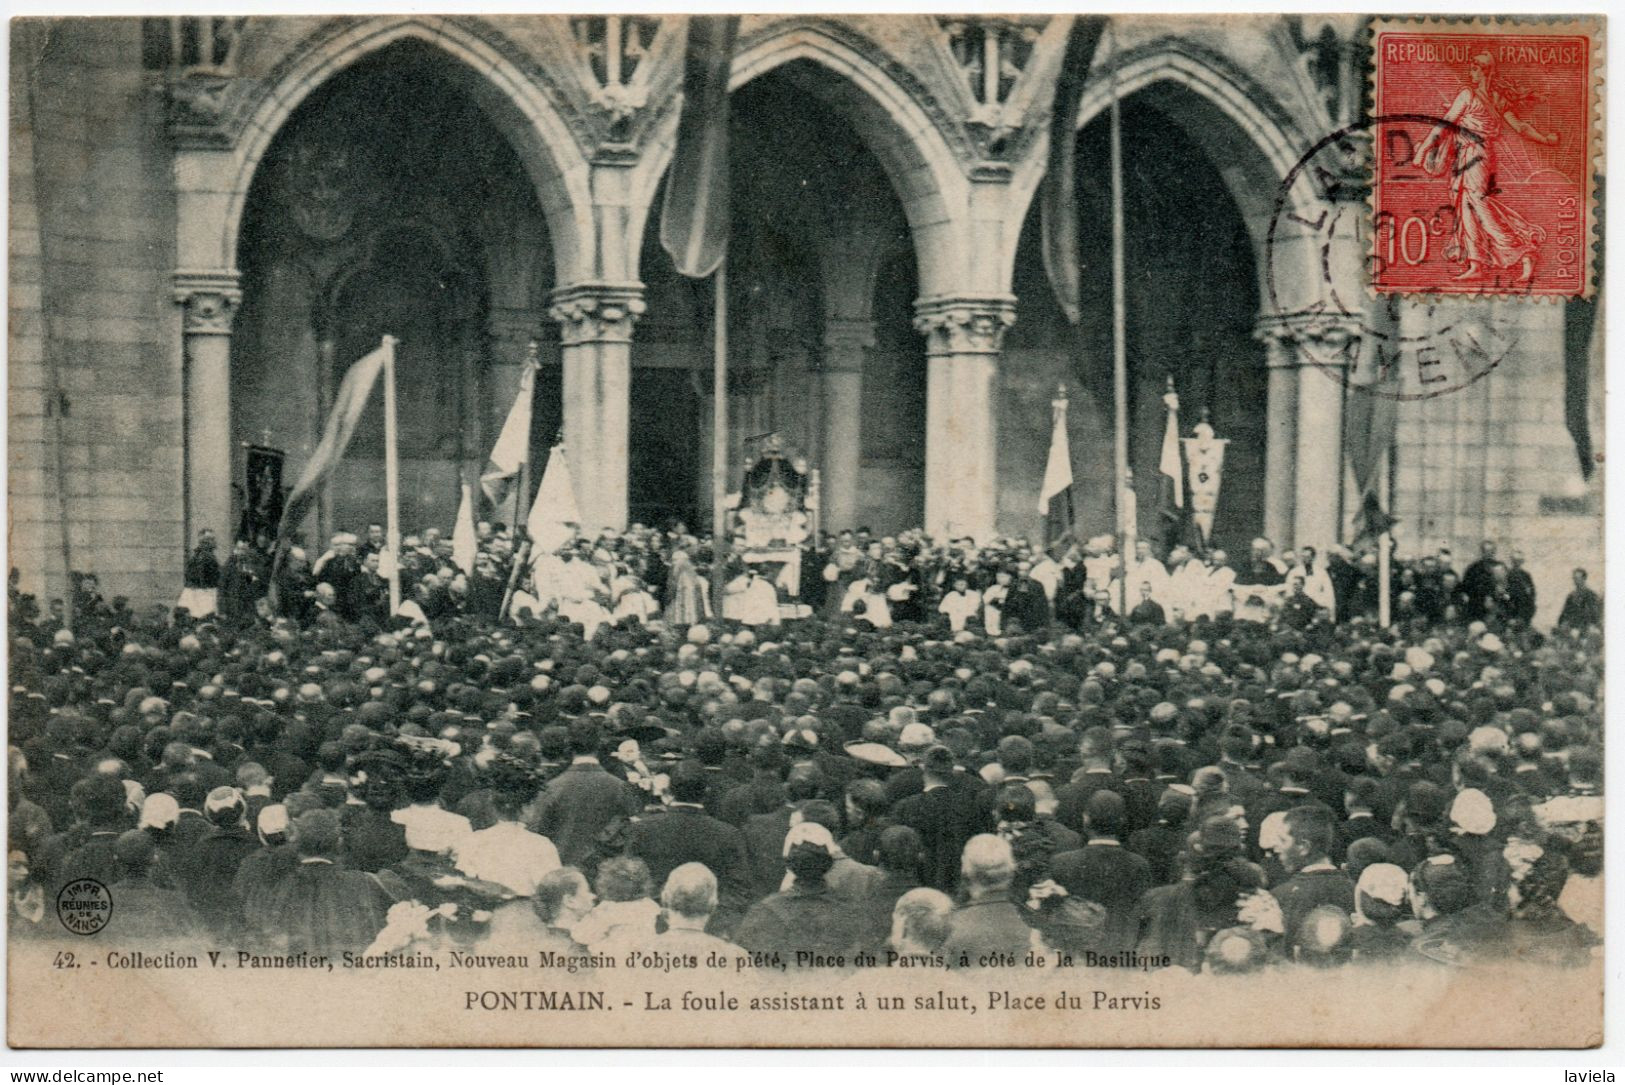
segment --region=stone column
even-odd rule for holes
[[[605,528],[625,529],[628,512],[630,352],[634,321],[645,309],[641,283],[582,283],[554,291],[550,316],[561,324],[564,439],[584,532],[593,533]]]
[[[938,539],[970,535],[981,542],[996,533],[996,415],[995,382],[1003,334],[1015,321],[1015,299],[1009,295],[962,295],[924,298],[916,302],[915,327],[927,337],[928,371],[925,500],[925,530]]]
[[[823,337],[822,386],[822,506],[819,517],[825,530],[837,531],[857,527],[861,463],[861,417],[863,370],[868,351],[876,345],[874,321],[831,319],[826,320]]]
[[[1294,546],[1311,545],[1324,554],[1327,547],[1340,541],[1341,503],[1343,476],[1343,425],[1344,383],[1349,345],[1355,341],[1351,332],[1341,328],[1316,328],[1299,331],[1295,342],[1297,384]]]
[[[1296,346],[1288,329],[1277,322],[1264,322],[1258,327],[1254,335],[1265,343],[1268,380],[1266,415],[1266,440],[1264,518],[1264,532],[1281,550],[1294,546],[1295,471],[1297,452],[1298,371]]]
[[[187,547],[192,546],[199,531],[207,527],[216,533],[223,553],[227,552],[237,529],[232,519],[232,474],[234,459],[231,439],[230,356],[232,325],[241,297],[238,272],[232,270],[178,271],[174,278],[174,300],[183,307],[183,341],[185,368],[185,524]]]

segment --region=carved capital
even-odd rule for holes
[[[927,337],[927,355],[997,354],[1000,350],[1004,333],[1016,321],[1015,297],[1008,295],[940,296],[916,301],[914,327]]]
[[[231,125],[237,81],[229,75],[207,68],[195,68],[172,72],[166,81],[167,99],[166,122],[172,140],[176,146],[184,148],[215,149],[230,146],[232,141]]]
[[[1321,367],[1343,364],[1350,345],[1358,342],[1363,334],[1359,320],[1352,315],[1316,313],[1276,315],[1260,319],[1254,330],[1254,337],[1265,343],[1268,350],[1268,364],[1271,368],[1309,364]]]
[[[529,342],[543,337],[543,318],[527,310],[505,309],[493,309],[487,320],[488,333],[495,344],[505,347],[516,345],[522,347]]]
[[[173,295],[175,302],[183,306],[183,332],[188,335],[230,335],[235,315],[242,296],[236,271],[179,271],[175,273]]]
[[[844,371],[861,370],[866,352],[876,345],[875,323],[871,320],[853,319],[830,319],[825,322],[822,339],[823,347],[821,368],[827,371]]]
[[[645,310],[644,291],[641,283],[586,283],[560,288],[553,293],[549,316],[560,324],[562,342],[566,346],[588,343],[631,343],[634,322]]]

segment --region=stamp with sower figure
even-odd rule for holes
[[[1593,21],[1433,20],[1381,20],[1373,26],[1374,114],[1389,118],[1374,153],[1372,285],[1380,293],[1566,297],[1587,297],[1593,292],[1593,192],[1599,143],[1600,26]]]

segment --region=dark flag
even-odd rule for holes
[[[259,545],[258,540],[274,538],[281,520],[286,492],[282,484],[285,453],[279,449],[255,445],[246,450],[246,484],[238,537]]]
[[[1565,306],[1564,334],[1565,388],[1565,423],[1573,441],[1583,478],[1589,480],[1594,473],[1595,461],[1590,429],[1589,383],[1595,321],[1599,296],[1590,300],[1571,299]]]
[[[677,137],[676,153],[666,184],[660,232],[660,241],[681,274],[691,278],[706,278],[716,270],[726,253],[729,224],[729,77],[739,16],[690,16],[684,66],[683,99]]]
[[[1590,431],[1590,367],[1596,329],[1596,316],[1602,301],[1603,269],[1598,267],[1597,293],[1591,299],[1570,299],[1564,306],[1565,421],[1574,444],[1582,476],[1587,481],[1593,476],[1595,465],[1594,448]],[[1599,203],[1597,210],[1597,229],[1600,236],[1605,228],[1605,207]]]
[[[1356,485],[1358,535],[1374,540],[1390,529],[1395,521],[1385,512],[1385,496],[1382,492],[1382,467],[1393,444],[1397,420],[1398,393],[1401,385],[1396,353],[1390,357],[1379,339],[1368,358],[1356,342],[1350,359],[1345,430],[1345,447]],[[1337,379],[1332,376],[1305,368],[1303,379]]]
[[[1042,250],[1045,267],[1062,312],[1074,326],[1081,320],[1081,280],[1075,183],[1075,155],[1076,131],[1085,81],[1100,38],[1107,21],[1107,16],[1076,16],[1070,31],[1051,113],[1048,166],[1040,195]]]

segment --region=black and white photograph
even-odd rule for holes
[[[300,14],[264,13],[19,18],[10,21],[6,1025],[11,1048],[1592,1048],[1604,1042],[1604,16],[1194,13]]]

